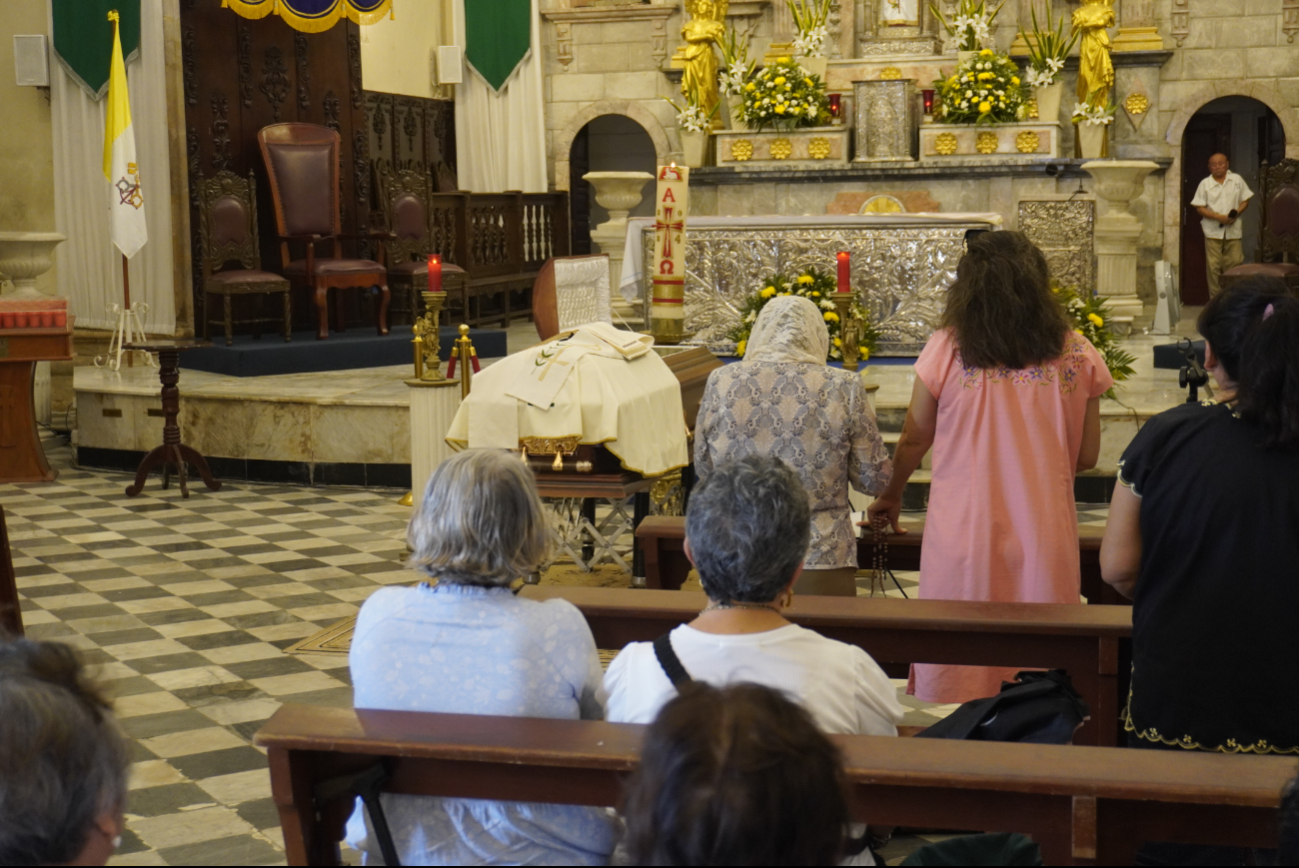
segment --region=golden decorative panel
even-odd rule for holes
[[[1030,96],[1026,104],[1026,117],[1030,119],[1038,119],[1040,118],[1036,96]]]
[[[770,146],[770,152],[772,159],[779,160],[783,160],[787,159],[792,155],[793,149],[792,144],[789,139],[781,137],[773,140]]]
[[[901,201],[894,196],[884,195],[876,195],[864,203],[859,212],[860,214],[881,213],[904,213],[905,209]]]
[[[1016,137],[1015,141],[1016,149],[1022,153],[1034,153],[1039,149],[1040,141],[1038,133],[1033,131],[1022,131]]]
[[[955,153],[957,149],[957,138],[953,133],[945,132],[938,135],[934,140],[934,148],[937,153],[943,155],[950,155]]]
[[[976,149],[979,154],[991,154],[996,152],[998,147],[998,137],[996,133],[988,131],[984,131],[979,133],[976,139]]]
[[[735,161],[747,161],[752,158],[754,151],[754,147],[752,141],[745,139],[740,139],[730,143],[731,159]]]
[[[1141,115],[1147,112],[1150,107],[1150,102],[1147,96],[1143,93],[1137,92],[1132,92],[1125,100],[1123,104],[1128,113],[1134,115]]]
[[[881,80],[897,80],[902,78],[902,72],[898,67],[890,66],[881,70],[880,77]]]
[[[823,160],[828,158],[831,154],[832,149],[830,140],[824,137],[816,137],[810,140],[808,147],[809,156],[813,159],[818,160]]]

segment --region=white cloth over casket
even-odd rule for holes
[[[627,469],[650,477],[686,466],[689,459],[679,380],[652,349],[653,338],[596,322],[560,334],[554,341],[505,357],[474,376],[472,390],[457,412],[445,440],[454,448],[519,448],[519,438],[578,438],[583,445],[603,444]]]

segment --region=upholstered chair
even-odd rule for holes
[[[373,260],[342,258],[341,242],[343,238],[373,238],[371,234],[345,236],[341,230],[340,203],[340,134],[327,127],[302,123],[281,123],[262,128],[257,136],[270,181],[284,274],[291,281],[311,288],[318,317],[317,339],[328,337],[328,291],[334,289],[336,306],[335,331],[345,331],[342,297],[343,289],[378,290],[376,301],[376,322],[379,335],[388,334],[387,313],[390,297],[385,266]],[[304,244],[306,257],[297,259],[290,256],[290,244]],[[322,242],[329,242],[329,257],[317,257],[316,246]]]
[[[1283,280],[1295,291],[1299,291],[1299,160],[1287,158],[1270,167],[1264,160],[1260,168],[1261,189],[1256,200],[1261,211],[1259,238],[1254,262],[1243,264],[1229,270],[1222,275],[1220,282],[1224,289],[1239,279],[1257,275],[1277,277]],[[1282,259],[1278,262],[1267,261],[1278,257]]]
[[[533,285],[532,300],[534,322],[540,339],[546,341],[563,331],[592,322],[611,323],[609,257],[602,254],[590,256],[558,257],[549,259],[543,264]]]
[[[211,178],[198,178],[199,225],[204,299],[203,336],[209,340],[214,311],[211,296],[220,296],[223,300],[223,320],[226,346],[232,345],[234,324],[232,300],[234,296],[281,295],[284,341],[291,341],[291,305],[289,281],[282,276],[261,270],[256,211],[255,180],[251,172],[246,180],[226,170]],[[280,321],[278,317],[253,317],[238,322],[252,324],[254,338],[260,338],[260,328],[263,323]]]
[[[394,320],[409,323],[422,314],[421,294],[428,286],[428,255],[434,253],[442,254],[443,289],[447,292],[449,302],[465,311],[468,275],[462,268],[447,261],[450,250],[436,250],[429,224],[431,188],[428,172],[413,168],[392,168],[384,160],[376,164],[376,172],[388,234],[385,245],[389,287],[395,296],[390,315]]]

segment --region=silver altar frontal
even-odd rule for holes
[[[739,321],[739,310],[747,296],[763,287],[761,282],[777,272],[795,275],[812,266],[834,275],[837,251],[851,252],[852,287],[881,333],[876,355],[915,356],[938,325],[968,230],[992,230],[1001,223],[1001,216],[991,213],[956,214],[874,214],[851,216],[696,217],[689,220],[686,245],[685,332],[694,336],[687,343],[704,345],[717,354],[734,354],[735,346],[726,335]],[[646,298],[654,235],[651,217],[628,220],[627,249],[619,288],[628,301]]]

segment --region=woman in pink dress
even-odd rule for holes
[[[1099,352],[1072,328],[1050,288],[1048,266],[1041,252],[1021,233],[1005,231],[974,235],[958,268],[941,324],[918,358],[911,403],[895,457],[892,483],[868,510],[872,520],[886,515],[897,533],[903,487],[932,445],[934,451],[931,489],[922,550],[919,597],[923,599],[1080,603],[1080,573],[1073,485],[1076,472],[1096,466],[1100,438],[1099,399],[1114,383]],[[913,668],[909,691],[924,701],[953,703],[996,694],[1017,669],[917,663]]]

